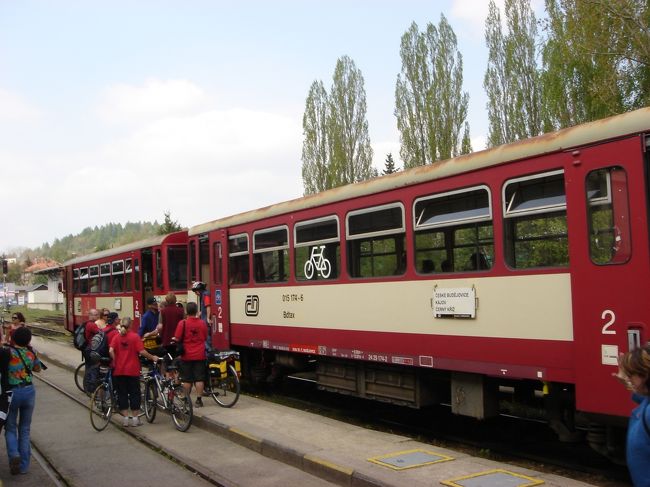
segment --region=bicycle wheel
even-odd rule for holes
[[[229,408],[235,405],[239,398],[240,394],[240,382],[236,371],[233,365],[229,364],[227,368],[227,377],[224,379],[211,377],[211,395],[217,404],[223,407]]]
[[[189,396],[185,394],[182,386],[179,386],[173,389],[173,397],[171,398],[170,405],[172,417],[174,423],[177,430],[184,432],[188,430],[191,425],[193,417],[193,409],[191,400]]]
[[[88,394],[84,387],[84,378],[86,369],[85,368],[85,362],[81,362],[81,363],[76,369],[74,375],[75,384],[80,391]]]
[[[156,405],[158,392],[155,380],[151,379],[144,382],[144,399],[143,403],[145,416],[148,422],[151,423],[155,420],[157,409]]]
[[[107,384],[102,382],[93,393],[91,397],[90,410],[90,418],[93,428],[99,431],[104,430],[110,421],[114,409],[112,396]]]

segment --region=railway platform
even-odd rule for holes
[[[260,454],[303,470],[332,484],[355,487],[420,487],[442,485],[457,487],[513,487],[534,486],[581,487],[593,485],[553,474],[501,463],[460,452],[423,443],[404,436],[370,430],[307,412],[271,403],[249,396],[242,396],[233,409],[220,408],[210,398],[204,398],[205,407],[195,409],[193,426],[227,438]],[[35,336],[33,344],[43,358],[74,371],[80,360],[80,354],[72,345]],[[214,458],[206,470],[218,471],[219,458]],[[132,433],[146,435],[147,424]],[[192,448],[187,448],[184,454],[191,460]],[[193,467],[200,471],[201,465],[194,461]],[[194,448],[201,449],[201,444],[196,444]]]

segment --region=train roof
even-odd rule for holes
[[[168,234],[151,237],[117,247],[77,257],[69,260],[63,263],[63,266],[66,266],[104,258],[131,251],[163,244],[167,240],[172,240],[168,243],[178,243],[175,241],[187,236],[187,231],[181,231]]]
[[[638,110],[564,129],[558,131],[484,150],[423,166],[417,167],[365,181],[335,188],[319,193],[226,217],[192,227],[188,231],[190,236],[200,234],[214,230],[292,212],[395,189],[489,167],[526,158],[557,152],[627,135],[643,132],[650,129],[650,106]]]

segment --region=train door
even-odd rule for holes
[[[566,173],[570,252],[576,370],[576,409],[597,413],[628,415],[631,408],[630,396],[611,375],[618,370],[617,356],[649,340],[650,324],[647,301],[649,274],[647,207],[642,145],[640,137],[616,141],[575,151],[572,162]]]
[[[210,287],[213,290],[211,298],[213,305],[213,344],[215,348],[224,349],[230,349],[230,326],[228,308],[229,304],[228,299],[228,293],[227,280],[224,275],[227,270],[226,260],[227,252],[227,240],[223,231],[224,235],[218,236],[212,243],[213,280]]]

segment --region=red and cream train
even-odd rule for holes
[[[156,242],[133,244],[117,253],[78,258],[66,263],[70,328],[79,321],[89,302],[75,284],[92,265],[101,265],[133,259],[145,248],[153,261],[155,295],[163,294],[170,282],[170,250],[187,238],[187,275],[175,283],[203,280],[210,292],[213,345],[240,350],[251,374],[264,375],[263,363],[292,371],[316,363],[315,379],[322,389],[415,407],[450,402],[454,413],[483,418],[496,414],[503,391],[514,390],[513,398],[528,402],[543,394],[551,423],[561,436],[573,436],[572,413],[589,422],[592,444],[604,452],[613,447],[607,443],[632,407],[629,396],[610,375],[617,370],[617,355],[649,340],[650,310],[648,300],[650,275],[649,176],[650,108],[641,110],[332,190],[202,224]],[[133,314],[140,310],[146,284],[135,279]]]

